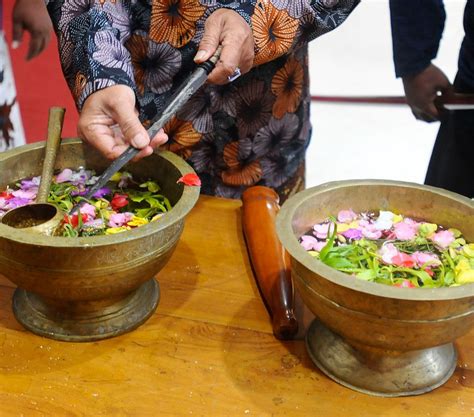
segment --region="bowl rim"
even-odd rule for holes
[[[61,236],[47,236],[24,231],[10,227],[0,222],[0,238],[11,240],[19,243],[42,246],[61,248],[95,247],[115,245],[120,243],[129,242],[146,237],[168,227],[184,218],[195,205],[200,195],[200,186],[189,186],[182,184],[178,185],[183,188],[182,196],[167,214],[168,214],[158,221],[121,233],[109,235],[69,238]],[[189,173],[195,173],[192,167],[183,159],[177,155],[169,151],[160,151],[153,154],[159,156],[173,164],[178,170],[182,176]],[[21,146],[5,152],[0,155],[0,162],[40,148],[44,148],[46,141],[42,141]],[[66,145],[84,144],[80,139],[76,138],[62,139],[61,146]],[[154,229],[150,232],[150,228]]]
[[[435,187],[408,182],[378,179],[352,179],[348,180],[329,182],[306,189],[294,195],[284,202],[276,218],[276,224],[277,234],[282,244],[289,253],[291,257],[308,269],[315,272],[323,278],[337,285],[372,295],[396,299],[428,301],[457,299],[466,298],[474,296],[474,283],[454,287],[432,288],[402,288],[356,279],[345,273],[338,271],[311,257],[299,243],[292,229],[292,220],[295,212],[301,203],[319,194],[343,187],[356,186],[375,186],[384,185],[424,190],[453,199],[462,204],[466,205],[474,210],[474,200],[456,193]]]

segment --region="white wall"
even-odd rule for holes
[[[313,137],[307,156],[307,187],[335,180],[366,178],[390,179],[423,183],[424,177],[439,123],[429,124],[415,120],[407,106],[380,105],[328,104],[312,103]],[[401,81],[395,78],[393,66],[388,0],[363,0],[343,25],[334,31],[310,43],[311,92],[315,95],[404,95]],[[434,62],[453,80],[456,71],[458,54],[463,34],[462,19],[465,0],[445,0],[447,21],[438,57]]]

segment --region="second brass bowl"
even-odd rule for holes
[[[307,346],[309,354],[320,369],[339,383],[362,392],[383,396],[396,396],[420,394],[431,390],[444,383],[451,375],[456,365],[456,351],[452,342],[469,331],[474,322],[474,284],[445,288],[426,289],[420,288],[399,288],[360,280],[331,268],[306,253],[297,240],[314,225],[341,210],[351,208],[356,212],[386,210],[461,230],[467,241],[474,242],[474,202],[465,197],[437,188],[403,182],[376,180],[353,180],[329,183],[300,192],[284,203],[277,217],[277,232],[282,243],[291,256],[292,276],[296,287],[305,303],[318,319],[311,326],[307,334]]]

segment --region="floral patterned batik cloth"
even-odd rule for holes
[[[58,35],[63,71],[80,110],[87,96],[100,89],[117,84],[128,85],[136,91],[141,121],[147,126],[157,117],[179,84],[195,67],[193,59],[203,34],[205,19],[219,8],[232,9],[245,19],[252,28],[256,51],[253,70],[225,86],[206,85],[197,92],[186,105],[164,128],[170,139],[164,147],[186,159],[201,177],[203,193],[238,199],[247,186],[264,185],[274,188],[283,198],[303,186],[305,153],[311,134],[309,119],[309,90],[307,42],[341,25],[359,0],[253,0],[249,1],[185,0],[120,1],[116,0],[52,0],[47,4]]]

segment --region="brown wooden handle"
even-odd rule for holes
[[[243,194],[242,221],[244,234],[254,273],[263,298],[272,318],[273,334],[280,339],[292,339],[298,331],[298,323],[295,316],[294,303],[294,291],[292,282],[289,256],[279,241],[276,231],[275,221],[279,208],[279,199],[277,193],[268,187],[260,186],[249,187]]]

